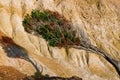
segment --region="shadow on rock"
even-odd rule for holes
[[[51,77],[47,76],[38,77],[34,76],[30,76],[32,77],[27,77],[23,79],[26,80],[81,80],[83,79],[76,76],[73,76],[69,78],[60,77],[54,76]]]
[[[34,60],[33,62],[32,60],[27,53],[27,51],[23,48],[19,46],[15,43],[14,42],[11,38],[7,37],[2,37],[1,43],[2,43],[4,51],[6,52],[8,57],[13,58],[18,58],[23,59],[31,63],[35,69],[37,73],[41,73],[39,70],[38,65],[37,67],[37,63],[36,65]]]

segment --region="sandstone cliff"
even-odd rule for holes
[[[78,36],[83,40],[90,44],[94,45],[108,53],[112,58],[120,62],[120,19],[119,21],[120,15],[120,11],[119,13],[120,7],[119,5],[120,1],[118,0],[0,0],[0,65],[11,66],[15,68],[21,72],[25,74],[31,75],[34,74],[35,70],[34,66],[28,61],[20,57],[19,56],[19,55],[28,56],[40,70],[43,70],[43,74],[48,74],[52,76],[60,76],[65,77],[78,76],[82,78],[84,79],[82,80],[118,80],[120,79],[118,74],[116,70],[112,64],[110,63],[103,57],[94,52],[89,51],[82,49],[69,48],[68,54],[63,47],[60,49],[56,47],[52,47],[48,46],[46,41],[42,38],[40,36],[36,36],[28,33],[24,30],[22,23],[24,16],[32,11],[32,9],[48,9],[52,11],[56,11],[65,16],[68,20],[72,21],[73,24]]]

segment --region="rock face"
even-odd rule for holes
[[[48,9],[52,11],[56,11],[63,15],[69,20],[72,22],[77,33],[77,36],[80,36],[80,38],[90,44],[94,45],[108,53],[112,58],[120,62],[120,22],[119,17],[120,19],[120,11],[119,13],[120,7],[119,5],[120,1],[118,0],[0,0],[0,54],[0,65],[9,66],[11,66],[15,68],[21,72],[25,74],[32,75],[36,71],[33,65],[28,61],[23,58],[23,56],[26,56],[30,58],[30,59],[39,69],[43,71],[43,74],[48,74],[52,76],[68,77],[75,76],[81,77],[84,80],[118,80],[120,79],[118,74],[113,65],[110,63],[103,57],[102,56],[87,50],[81,49],[70,48],[67,53],[64,47],[60,49],[56,47],[51,47],[47,45],[47,43],[42,37],[33,35],[26,32],[25,31],[22,24],[22,21],[27,13],[29,13],[34,9],[36,8],[41,10],[42,9]]]

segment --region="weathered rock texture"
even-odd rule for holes
[[[20,56],[28,56],[40,70],[43,70],[43,74],[48,74],[52,76],[58,76],[67,77],[76,76],[80,77],[84,80],[118,80],[120,79],[118,74],[113,66],[105,59],[102,56],[92,52],[86,50],[70,48],[68,52],[63,48],[60,49],[56,47],[49,47],[46,42],[42,37],[33,35],[26,32],[25,31],[22,25],[22,21],[24,18],[25,14],[30,13],[32,9],[48,9],[52,11],[56,11],[65,16],[68,20],[72,21],[72,22],[77,33],[77,36],[80,36],[80,38],[90,44],[94,45],[108,53],[113,58],[118,61],[120,61],[120,11],[120,1],[118,0],[0,0],[0,54],[0,65],[8,66],[12,66],[23,73],[30,75],[35,73],[35,69],[31,63]],[[4,37],[8,37],[5,40]],[[23,55],[26,54],[28,55]]]

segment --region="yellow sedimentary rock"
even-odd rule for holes
[[[0,0],[0,32],[4,33],[5,35],[9,37],[18,45],[25,49],[31,59],[39,68],[41,71],[41,65],[43,68],[43,74],[55,75],[67,77],[76,75],[84,79],[85,80],[119,80],[118,74],[113,66],[101,56],[91,52],[84,50],[71,48],[68,50],[68,55],[66,55],[67,53],[66,53],[64,48],[60,49],[58,48],[48,47],[47,43],[44,39],[39,36],[36,36],[25,32],[22,23],[25,14],[29,13],[34,9],[36,8],[41,9],[48,9],[54,11],[56,11],[63,15],[69,20],[73,23],[74,27],[77,31],[78,36],[90,43],[97,46],[108,53],[109,54],[115,59],[119,61],[120,61],[120,19],[120,12],[119,14],[120,7],[118,3],[120,3],[120,1],[118,0]],[[15,68],[23,73],[30,75],[34,73],[35,71],[33,66],[28,62],[20,58],[13,58],[7,57],[6,53],[3,49],[2,45],[0,45],[0,65],[6,65],[15,67]]]

